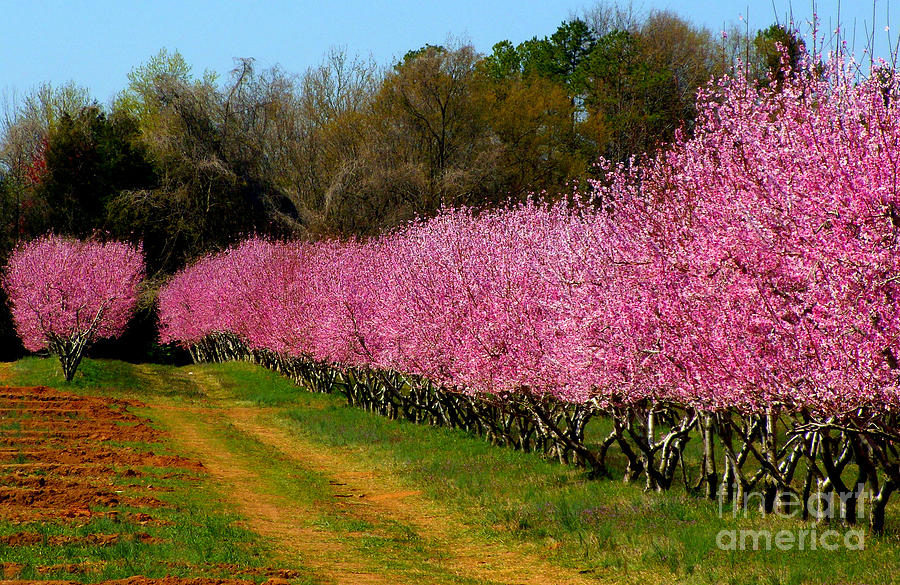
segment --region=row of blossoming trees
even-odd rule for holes
[[[276,242],[254,239],[202,260],[175,276],[159,294],[162,339],[187,345],[197,360],[251,359],[286,373],[314,390],[343,392],[349,401],[389,416],[468,429],[498,443],[547,453],[605,475],[611,448],[627,479],[645,481],[648,489],[663,490],[680,481],[693,490],[743,503],[748,492],[760,492],[766,509],[807,502],[814,491],[833,495],[838,518],[851,523],[867,510],[873,530],[883,531],[886,503],[900,483],[900,353],[896,304],[900,283],[900,118],[896,73],[883,68],[859,82],[839,58],[825,66],[785,74],[769,88],[759,88],[739,77],[720,80],[699,96],[697,128],[654,159],[630,167],[610,169],[608,181],[556,205],[528,204],[495,211],[450,210],[369,241]],[[51,347],[70,380],[87,343],[121,333],[134,306],[143,267],[140,251],[122,244],[68,241],[52,236],[19,247],[2,276],[20,333],[30,348]],[[588,423],[603,415],[608,434],[596,436]]]
[[[160,294],[162,338],[189,346],[198,360],[249,358],[288,373],[317,391],[343,390],[350,401],[389,415],[470,429],[500,443],[547,452],[605,474],[608,449],[617,448],[629,479],[642,478],[650,489],[666,489],[679,480],[713,498],[718,493],[740,504],[750,490],[761,492],[767,510],[819,490],[839,496],[838,518],[854,523],[865,495],[873,529],[883,531],[886,500],[900,484],[900,407],[897,298],[900,293],[900,118],[897,79],[891,69],[879,69],[860,81],[846,62],[835,58],[827,65],[784,74],[784,80],[763,89],[737,76],[710,85],[699,97],[697,127],[658,157],[627,169],[610,169],[610,179],[581,196],[555,205],[529,204],[496,211],[447,210],[436,217],[367,241],[275,242],[255,239],[201,260],[174,277]],[[596,415],[609,417],[610,435],[585,438],[585,425]],[[685,461],[685,444],[702,444],[697,460]]]

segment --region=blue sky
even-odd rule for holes
[[[262,67],[279,64],[287,71],[299,73],[319,63],[328,49],[337,45],[385,64],[424,43],[441,44],[450,34],[471,42],[479,51],[488,52],[494,43],[507,38],[516,43],[534,36],[549,36],[560,22],[595,4],[589,1],[461,0],[438,2],[406,0],[256,2],[231,0],[197,1],[70,0],[66,1],[0,0],[0,14],[5,22],[0,39],[0,91],[21,95],[42,82],[61,83],[71,80],[90,89],[99,101],[106,102],[127,83],[127,73],[163,48],[180,51],[197,73],[209,69],[225,74],[232,68],[234,57],[254,57]],[[692,21],[716,31],[746,15],[752,29],[765,27],[775,20],[772,0],[687,0],[681,1],[635,0],[638,9],[670,9]],[[841,19],[849,30],[856,21],[857,45],[861,45],[865,21],[872,29],[872,1],[846,0],[841,5]],[[877,54],[888,55],[887,9],[900,11],[900,0],[876,0]],[[791,3],[798,23],[810,19],[812,0],[774,1],[780,19],[787,14]],[[838,0],[817,0],[818,12],[825,28],[836,26]],[[900,32],[900,14],[891,15],[894,32]]]

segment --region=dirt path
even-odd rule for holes
[[[261,489],[264,479],[216,438],[217,428],[209,423],[221,414],[222,410],[197,407],[155,404],[151,407],[159,414],[176,441],[188,449],[203,462],[209,473],[221,486],[221,491],[245,519],[250,529],[276,543],[278,554],[286,561],[296,562],[311,569],[329,581],[339,584],[399,584],[404,582],[393,575],[388,576],[371,571],[353,559],[354,553],[327,533],[309,525],[310,520],[319,516],[316,511],[282,497],[272,495]]]
[[[12,362],[0,362],[0,385],[7,384],[12,377],[11,372]]]
[[[410,490],[394,478],[373,470],[363,462],[342,452],[309,443],[296,435],[278,427],[275,421],[266,419],[257,408],[229,408],[224,411],[235,427],[292,459],[300,466],[326,474],[349,514],[365,519],[390,518],[413,528],[420,537],[439,544],[441,549],[450,553],[442,561],[450,571],[461,576],[488,582],[533,585],[595,583],[576,573],[551,565],[520,545],[508,544],[490,544],[477,541],[468,534],[468,528],[418,491]]]
[[[457,582],[461,579],[479,582],[515,585],[581,584],[598,583],[583,575],[553,565],[541,558],[534,547],[516,543],[487,543],[474,537],[469,528],[440,505],[369,463],[342,450],[312,443],[279,425],[276,410],[258,407],[237,406],[215,376],[197,370],[191,376],[207,396],[207,407],[168,403],[154,405],[178,441],[193,452],[223,486],[223,491],[246,519],[251,529],[277,543],[283,553],[337,583],[403,583],[411,578],[391,573],[384,567],[366,567],[350,543],[339,541],[336,534],[309,525],[323,512],[271,494],[262,489],[264,479],[215,436],[229,426],[273,450],[299,469],[312,471],[325,477],[332,492],[327,508],[343,517],[379,524],[394,522],[407,527],[440,554],[425,561],[446,573],[446,579],[436,578],[438,582]],[[415,576],[415,583],[434,582],[434,578]]]

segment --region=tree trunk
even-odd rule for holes
[[[870,521],[871,530],[876,534],[883,534],[885,526],[885,512],[888,501],[892,493],[896,490],[898,486],[893,480],[889,478],[884,481],[878,493],[874,498],[872,504],[872,511]]]

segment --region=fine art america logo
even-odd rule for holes
[[[857,527],[838,530],[822,526],[814,528],[770,530],[734,529],[723,529],[716,535],[716,546],[722,550],[778,550],[782,551],[797,550],[863,550],[865,546],[865,531]],[[846,509],[848,503],[855,502],[857,520],[862,519],[866,504],[871,495],[861,483],[855,491],[844,493],[831,492],[811,494],[805,503],[797,494],[786,492],[779,496],[777,505],[768,513],[763,510],[762,515],[774,515],[782,519],[801,518],[805,507],[810,519],[824,521],[842,517],[841,511]],[[742,512],[744,518],[748,518],[752,507],[762,511],[765,494],[758,492],[746,492],[743,497],[742,505],[733,506],[729,515],[736,520]],[[724,518],[728,513],[725,509],[725,498],[719,494],[719,517]]]

